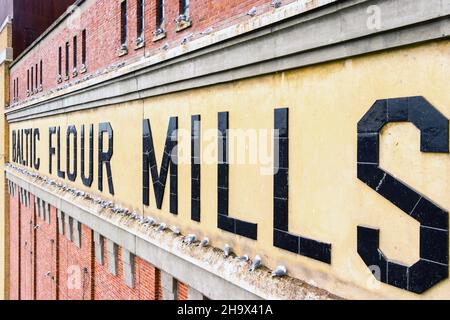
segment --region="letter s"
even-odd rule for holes
[[[412,122],[421,132],[421,152],[430,152],[449,153],[449,121],[426,100],[422,97],[409,97],[393,99],[378,100],[365,115],[358,124],[358,178],[404,212],[409,215],[420,223],[420,260],[410,266],[403,265],[390,261],[379,248],[379,230],[358,226],[357,239],[357,247],[358,253],[368,267],[375,265],[379,267],[381,272],[379,281],[406,290],[416,293],[422,293],[448,277],[449,248],[448,225],[448,212],[431,202],[424,196],[410,188],[379,167],[379,133],[384,125],[391,122]]]

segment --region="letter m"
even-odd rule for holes
[[[151,127],[149,119],[143,120],[143,205],[150,206],[150,173],[151,175],[157,209],[161,209],[164,197],[165,187],[169,170],[170,170],[170,212],[174,214],[178,214],[178,182],[177,173],[178,169],[177,165],[178,161],[177,151],[178,137],[177,139],[178,117],[170,117],[162,161],[160,170],[158,175],[158,167],[156,159]]]

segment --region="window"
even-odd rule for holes
[[[37,90],[39,86],[38,85],[38,64],[36,64],[35,67],[35,87]]]
[[[41,59],[40,62],[40,70],[39,68],[40,74],[40,81],[39,83],[41,87],[43,83],[43,63]]]
[[[30,71],[28,68],[27,73],[27,92],[31,91],[30,90]]]
[[[77,67],[77,36],[74,36],[73,41],[73,68],[76,69]]]
[[[15,78],[13,81],[13,101],[15,101],[17,96],[16,91],[17,93],[17,83]]]
[[[123,0],[121,3],[121,42],[122,46],[126,46],[127,30],[127,15],[126,4],[126,0]]]
[[[156,27],[159,29],[163,29],[164,18],[164,0],[157,0],[157,12],[156,16],[157,20],[156,23]]]
[[[70,47],[69,42],[66,42],[66,50],[65,55],[66,53],[65,60],[65,75],[67,79],[69,76],[69,49]]]
[[[32,65],[31,70],[31,92],[35,91],[34,90],[34,82],[33,84],[34,78],[34,68]]]
[[[86,51],[87,39],[86,30],[85,28],[82,32],[82,65],[85,66],[86,64]]]
[[[137,0],[137,39],[141,41],[143,40],[144,36],[144,0]]]
[[[59,47],[58,64],[58,75],[62,76],[62,47]]]
[[[188,17],[189,13],[189,0],[179,0],[179,11],[180,15],[183,15],[185,19]]]

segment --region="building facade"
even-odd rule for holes
[[[448,94],[450,50],[450,0],[248,0],[240,1],[160,0],[79,0],[4,69],[4,155],[5,195],[4,206],[6,289],[8,299],[307,299],[448,298],[448,216],[450,183],[448,179],[450,98]]]
[[[0,0],[0,19],[1,23],[0,32],[0,62],[1,68],[0,85],[1,89],[0,104],[3,113],[6,105],[10,103],[9,96],[9,66],[13,59],[17,57],[46,29],[74,2],[70,0],[63,0],[59,1],[49,0],[30,1],[22,0]],[[2,218],[0,222],[0,236],[1,240],[0,245],[0,300],[8,295],[8,259],[4,258],[8,256],[8,242],[9,236],[5,227],[7,216],[3,213],[8,212],[7,201],[5,202],[3,191],[0,195],[0,212],[2,212]],[[0,165],[4,166],[8,153],[7,139],[4,134],[8,131],[7,124],[2,116],[0,137],[1,151]],[[4,181],[3,170],[0,174],[0,179]]]

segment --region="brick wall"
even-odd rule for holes
[[[129,287],[125,282],[124,272],[122,260],[123,249],[118,246],[117,263],[117,275],[112,274],[109,268],[111,251],[107,249],[108,244],[105,242],[104,251],[104,263],[100,264],[96,259],[95,264],[95,275],[94,300],[156,300],[161,299],[159,287],[160,286],[158,273],[157,269],[147,262],[137,257],[134,257],[135,270],[134,283],[133,288]]]
[[[36,249],[35,276],[36,274],[36,300],[52,300],[57,299],[57,253],[57,233],[56,210],[50,206],[50,223],[43,218],[44,213],[41,213],[41,217],[37,217],[36,223],[39,227],[35,229]]]
[[[20,262],[19,258],[20,254],[20,244],[19,246],[20,232],[19,223],[20,221],[19,200],[17,187],[13,187],[15,188],[14,195],[10,194],[10,215],[9,219],[10,225],[10,231],[9,235],[10,247],[11,248],[9,252],[10,268],[9,272],[10,282],[9,292],[11,300],[15,300],[20,299],[19,288],[20,290]]]
[[[246,14],[252,7],[257,7],[257,16],[273,9],[270,5],[272,0],[217,0],[213,1],[195,0],[190,0],[190,10],[189,16],[193,26],[178,32],[175,20],[179,14],[179,0],[165,0],[165,20],[164,27],[167,37],[153,43],[153,33],[156,29],[156,1],[145,0],[144,27],[145,47],[136,49],[137,28],[136,17],[137,0],[127,0],[127,40],[128,54],[119,57],[120,45],[120,0],[90,0],[81,5],[80,10],[81,14],[67,18],[65,22],[55,29],[11,68],[11,80],[19,78],[19,93],[16,102],[22,102],[79,82],[82,78],[103,70],[108,67],[123,62],[132,62],[146,55],[151,55],[159,51],[163,45],[167,43],[172,47],[179,46],[185,37],[192,35],[192,39],[203,37],[202,32],[211,26],[216,31],[234,24],[248,20],[250,16]],[[27,97],[27,71],[32,67],[40,69],[41,59],[43,64],[43,89]],[[87,48],[86,73],[80,75],[81,57],[81,35],[83,29],[87,29]],[[77,36],[77,55],[78,75],[73,76],[73,36]],[[58,84],[58,47],[62,47],[63,55],[62,64],[63,82]],[[69,57],[69,78],[65,80],[65,42],[70,44]],[[283,0],[283,6],[296,0]],[[13,85],[10,85],[11,97],[14,98]],[[88,4],[95,1],[93,5]]]
[[[81,244],[79,248],[74,240],[67,240],[67,234],[70,225],[65,224],[64,234],[58,233],[59,245],[59,251],[58,255],[59,259],[59,263],[58,267],[59,273],[59,299],[64,300],[90,300],[92,296],[92,276],[93,270],[92,266],[93,254],[93,247],[92,230],[81,224]],[[71,225],[71,234],[77,231]]]
[[[20,290],[21,291],[20,296],[22,300],[33,300],[33,284],[32,286],[33,276],[32,262],[33,256],[33,232],[34,210],[34,204],[31,200],[31,196],[30,201],[20,202],[20,231],[21,235],[20,240],[20,244],[21,248],[20,253],[20,259],[21,263],[20,276],[21,283]]]
[[[185,284],[181,282],[177,282],[177,293],[178,295],[177,300],[188,300],[188,286]]]
[[[36,206],[35,198],[32,194],[27,205],[20,200],[19,188],[16,188],[15,196],[10,195],[10,300],[17,300],[162,300],[160,271],[152,265],[139,257],[131,256],[131,260],[134,264],[134,281],[132,287],[127,284],[122,260],[122,256],[126,250],[117,246],[117,274],[112,274],[109,267],[109,259],[110,251],[107,240],[104,243],[104,258],[101,264],[95,256],[95,245],[93,231],[84,225],[79,224],[79,243],[75,235],[77,231],[75,225],[79,222],[69,219],[67,215],[58,215],[56,208],[38,201]],[[179,300],[187,299],[187,287],[180,283],[179,292]],[[47,205],[49,210],[44,209]]]

